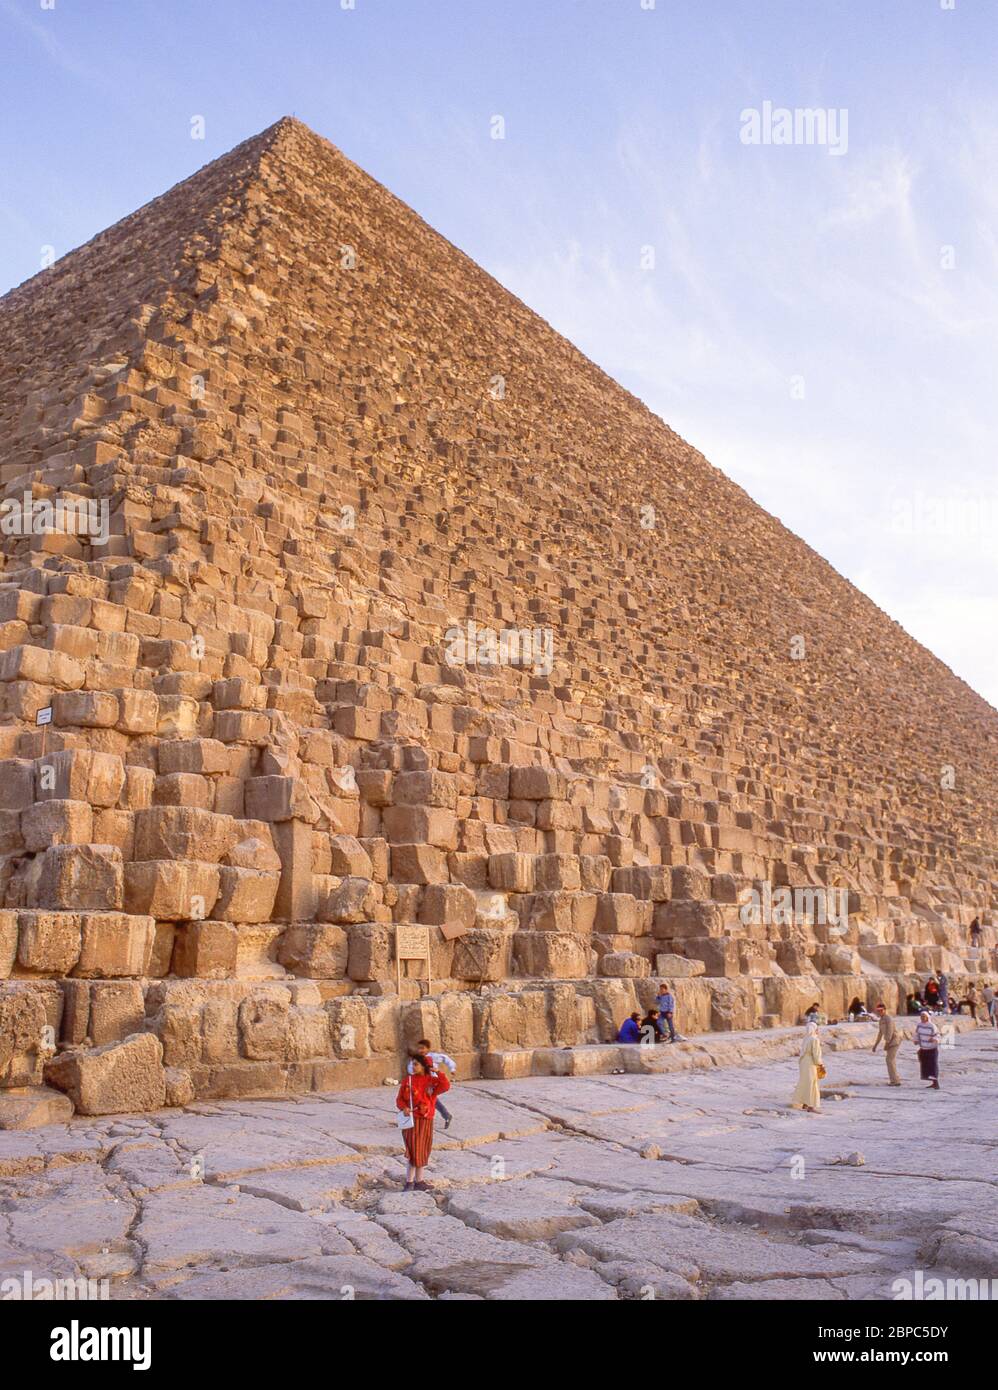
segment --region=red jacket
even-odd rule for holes
[[[429,1074],[417,1074],[404,1077],[399,1089],[396,1101],[397,1109],[404,1110],[410,1106],[410,1081],[412,1084],[412,1107],[415,1115],[424,1118],[431,1118],[435,1112],[437,1096],[450,1089],[450,1081],[442,1071]]]

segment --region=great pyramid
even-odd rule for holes
[[[953,988],[988,969],[998,905],[998,714],[774,518],[440,235],[306,126],[283,119],[0,300],[3,524],[0,592],[0,1086],[58,1088],[33,1114],[104,1113],[200,1099],[351,1087],[398,1075],[400,1046],[426,1035],[456,1057],[464,1073],[497,1077],[602,1065],[597,1044],[672,979],[684,1033],[793,1024],[812,1001],[840,1018],[854,995],[894,1006],[933,970],[948,969]],[[653,1067],[655,1048],[638,1048],[627,1066]],[[976,946],[966,930],[975,915],[986,925]]]

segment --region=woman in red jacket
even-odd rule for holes
[[[430,1156],[433,1137],[433,1122],[437,1096],[450,1089],[450,1082],[445,1073],[436,1071],[428,1057],[419,1053],[412,1053],[413,1072],[403,1078],[396,1100],[397,1107],[404,1115],[413,1117],[413,1125],[403,1130],[404,1143],[408,1161],[407,1178],[404,1190],[429,1190],[429,1186],[423,1179],[423,1172]]]

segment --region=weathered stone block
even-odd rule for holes
[[[133,1034],[120,1043],[112,1043],[93,1049],[66,1052],[52,1060],[45,1068],[45,1082],[69,1095],[79,1113],[86,1115],[112,1114],[159,1109],[164,1104],[166,1089],[161,1043],[152,1033]]]
[[[80,915],[81,951],[74,973],[79,978],[101,978],[140,977],[149,974],[155,937],[155,920],[150,916],[132,916],[121,913],[84,912]]]
[[[232,817],[213,813],[197,808],[171,805],[152,807],[135,812],[135,858],[140,861],[161,860],[197,860],[202,863],[217,864],[236,842],[237,834],[236,823]]]
[[[223,979],[235,975],[238,946],[238,932],[234,924],[213,920],[188,922],[177,930],[174,947],[172,967],[175,975],[186,977]]]
[[[54,845],[41,855],[41,867],[31,906],[68,910],[120,910],[123,904],[123,867],[121,851],[115,845]]]
[[[216,919],[235,923],[250,924],[267,922],[271,920],[280,880],[279,872],[260,872],[254,869],[226,865],[219,868],[219,894],[211,910]]]
[[[283,933],[278,951],[278,961],[294,974],[317,979],[342,979],[347,971],[349,952],[349,937],[342,927],[324,923],[291,924]]]
[[[151,916],[159,921],[180,921],[210,917],[219,893],[220,871],[217,865],[200,863],[195,861],[149,860],[125,865],[125,910],[132,914]]]

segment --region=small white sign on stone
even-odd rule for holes
[[[51,723],[53,710],[51,704],[49,706],[39,709],[36,714],[36,725],[42,726]]]

